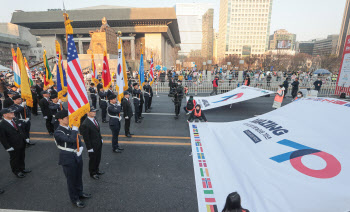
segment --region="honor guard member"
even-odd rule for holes
[[[145,112],[149,113],[150,111],[149,105],[150,105],[151,92],[152,90],[151,86],[150,86],[148,81],[146,79],[145,84],[143,87],[144,91],[145,107]]]
[[[96,86],[98,94],[101,90],[103,90],[103,86],[101,82],[101,79],[99,79],[99,84]]]
[[[140,95],[140,99],[139,114],[139,119],[143,119],[144,117],[142,115],[143,108],[144,102],[144,95],[141,89],[139,87]]]
[[[16,121],[18,121],[19,125],[22,130],[23,134],[24,134],[27,145],[33,145],[36,143],[31,142],[30,139],[30,132],[31,124],[30,120],[31,116],[31,112],[29,108],[26,106],[26,102],[23,102],[23,101],[20,95],[17,94],[12,98],[14,102],[14,104],[9,108],[14,111],[14,113]]]
[[[118,138],[120,130],[121,125],[120,124],[121,118],[120,114],[121,110],[121,106],[117,101],[117,96],[113,94],[110,96],[109,97],[109,102],[110,104],[108,108],[108,114],[110,117],[109,122],[109,126],[112,132],[112,148],[113,152],[117,153],[121,153],[123,149],[123,148],[120,147],[118,143]]]
[[[16,92],[13,92],[12,90],[7,93],[8,97],[8,98],[5,99],[3,103],[3,108],[8,108],[14,104],[14,102],[12,98],[16,95]]]
[[[83,170],[83,161],[82,156],[83,146],[78,135],[78,128],[74,125],[71,130],[69,126],[68,110],[62,110],[57,113],[55,118],[59,121],[59,125],[54,134],[55,141],[57,146],[60,150],[59,157],[59,165],[62,165],[63,171],[67,180],[67,184],[68,188],[69,196],[71,200],[74,205],[80,208],[85,207],[85,203],[80,200],[82,199],[91,197],[91,194],[84,193],[83,190],[82,174]],[[77,145],[77,139],[79,139],[79,152]]]
[[[95,84],[93,83],[90,84],[91,87],[89,88],[90,96],[90,97],[92,101],[92,106],[94,106],[94,108],[97,108],[97,91],[95,87],[94,88]]]
[[[51,124],[53,125],[53,129],[56,130],[59,124],[58,120],[55,117],[55,116],[59,111],[64,110],[64,108],[62,104],[62,101],[58,99],[57,94],[56,96],[55,94],[50,96],[51,102],[49,104],[49,108],[51,112],[52,116]]]
[[[102,111],[102,121],[103,123],[107,123],[106,119],[108,103],[106,102],[108,102],[107,97],[107,92],[105,92],[102,88],[99,93],[99,105]]]
[[[46,127],[50,135],[52,136],[54,132],[54,127],[52,123],[51,124],[52,119],[52,115],[51,111],[49,107],[50,100],[49,99],[50,95],[48,91],[42,91],[41,94],[43,97],[39,102],[40,107],[42,112],[43,117],[46,121]]]
[[[10,84],[6,84],[6,88],[3,93],[4,93],[4,95],[5,99],[9,98],[8,94],[11,90],[11,85]]]
[[[175,112],[175,117],[173,118],[178,119],[180,112],[181,105],[183,96],[184,94],[184,90],[181,84],[181,80],[178,80],[178,83],[176,87],[176,91],[174,95]]]
[[[140,100],[141,90],[140,92],[138,83],[133,83],[133,94],[132,92],[133,101],[135,112],[135,122],[137,123],[141,123],[140,119],[139,121],[140,113]]]
[[[57,85],[56,84],[52,86],[50,90],[50,95],[58,95],[57,89]]]
[[[103,141],[100,129],[100,124],[97,122],[96,117],[96,112],[98,111],[95,107],[91,106],[90,108],[90,112],[87,113],[87,118],[82,123],[80,127],[80,132],[84,139],[85,145],[87,149],[89,157],[89,171],[91,178],[97,180],[101,177],[99,176],[105,173],[104,172],[99,170],[99,167],[101,159],[102,145]]]
[[[123,110],[123,114],[125,121],[125,128],[124,126],[125,132],[125,136],[130,138],[132,134],[130,132],[130,125],[131,119],[133,115],[133,112],[130,100],[130,93],[128,91],[124,91],[124,96],[121,103],[122,105]]]
[[[150,87],[150,92],[149,103],[148,108],[149,110],[153,108],[151,106],[152,104],[153,94],[153,90],[151,86]]]
[[[0,134],[1,138],[0,140],[3,146],[10,156],[10,165],[13,173],[19,178],[24,178],[26,174],[31,172],[31,170],[25,168],[25,149],[26,145],[25,136],[22,130],[18,121],[14,120],[15,116],[13,110],[9,108],[5,108],[1,110],[1,114],[3,115],[3,119],[0,123]]]
[[[38,94],[36,92],[35,86],[31,86],[31,90],[33,101],[33,107],[31,109],[32,114],[35,116],[39,115],[38,114]]]
[[[114,94],[112,86],[111,85],[107,91],[107,100],[109,97],[110,96]]]

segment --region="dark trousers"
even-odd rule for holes
[[[294,99],[297,95],[298,90],[297,89],[293,89],[291,95],[292,93],[292,98]]]
[[[13,173],[16,174],[24,170],[25,168],[25,148],[17,148],[12,151],[9,151],[10,159],[10,165]]]
[[[54,127],[54,132],[56,130],[59,125],[59,121],[56,120],[53,125]]]
[[[138,121],[140,116],[140,104],[134,104],[135,114],[135,121]]]
[[[215,94],[216,96],[218,93],[218,87],[213,87],[213,91],[209,94],[211,95]]]
[[[148,96],[144,96],[145,100],[145,104],[144,102],[145,107],[145,111],[147,111],[149,108],[149,101],[150,97]]]
[[[125,135],[131,134],[130,133],[130,127],[131,117],[128,118],[130,119],[124,119],[125,121],[125,128],[124,126],[125,131]]]
[[[97,108],[97,99],[95,98],[96,99],[92,99],[92,105],[93,107]]]
[[[288,92],[288,88],[286,88],[284,92],[284,98]]]
[[[46,120],[46,127],[49,133],[53,133],[54,131],[54,127],[52,123],[51,122],[53,117],[52,116],[48,116]]]
[[[178,116],[180,114],[181,102],[177,102],[175,105],[175,115]]]
[[[33,107],[30,107],[32,114],[38,115],[38,111],[37,113],[38,109],[38,106],[37,101],[34,100],[33,103]]]
[[[140,103],[139,110],[139,118],[142,117],[143,104],[145,103]]]
[[[118,138],[120,130],[120,123],[119,121],[117,125],[110,125],[110,128],[112,132],[112,149],[113,151],[117,149],[119,146],[118,142]]]
[[[102,121],[106,121],[107,109],[108,108],[103,108],[105,107],[101,108],[102,112],[101,114],[102,116]]]
[[[30,132],[31,122],[29,121],[27,122],[22,122],[22,126],[21,126],[23,131],[25,135],[26,140],[28,138],[30,138]]]
[[[101,157],[102,147],[101,148],[96,150],[94,148],[94,152],[90,152],[88,153],[89,157],[89,170],[90,176],[95,175],[98,173],[99,169],[100,161],[101,161]]]
[[[81,196],[83,192],[82,174],[83,170],[83,160],[81,159],[77,160],[73,163],[68,164],[62,166],[64,174],[65,174],[67,181],[68,190],[70,198],[72,202],[79,200],[79,196]]]
[[[152,98],[154,97],[149,97],[149,104],[148,108],[150,109],[152,104]]]

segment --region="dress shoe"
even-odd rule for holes
[[[72,203],[77,207],[80,208],[84,208],[85,206],[84,202],[83,202],[79,200],[75,202]]]
[[[24,178],[25,176],[25,174],[21,172],[16,173],[18,174],[14,174],[19,178]]]
[[[50,132],[49,135],[52,136],[53,136],[53,132]]]
[[[122,153],[122,151],[118,149],[113,150],[114,153]]]
[[[33,172],[29,169],[25,169],[21,171],[24,173],[28,173]]]
[[[35,145],[35,142],[30,141],[25,144],[29,145]]]
[[[5,191],[1,189],[0,190],[0,194],[3,194]]]
[[[132,137],[131,134],[124,135],[127,137],[130,138]]]
[[[102,171],[98,171],[97,173],[98,175],[102,175],[106,173]]]
[[[91,194],[85,193],[83,191],[82,195],[78,196],[83,199],[91,198],[93,196]]]
[[[139,120],[137,121],[134,122],[136,123],[141,123],[141,121]]]
[[[117,149],[119,150],[123,150],[125,149],[119,146],[118,147]]]
[[[96,180],[99,180],[100,179],[98,175],[96,173],[95,175],[91,175],[91,179],[92,178]]]

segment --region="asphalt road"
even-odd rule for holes
[[[175,211],[188,212],[197,211],[197,203],[195,183],[191,153],[188,125],[186,121],[187,117],[182,109],[180,120],[174,120],[174,106],[169,97],[163,93],[153,98],[152,112],[144,115],[144,121],[140,124],[134,123],[134,118],[131,127],[131,132],[136,135],[132,138],[120,137],[119,139],[125,149],[122,154],[113,153],[111,147],[111,132],[107,123],[102,124],[102,132],[104,140],[102,159],[100,169],[106,172],[99,181],[91,179],[88,172],[88,158],[86,150],[83,154],[84,160],[84,170],[83,174],[84,190],[94,196],[90,199],[85,201],[86,205],[85,211]],[[44,119],[40,115],[32,118],[31,138],[37,142],[35,146],[26,149],[26,166],[34,171],[21,180],[17,178],[10,172],[9,154],[0,146],[0,187],[7,191],[0,196],[0,209],[32,210],[39,211],[79,211],[70,203],[65,178],[61,167],[57,165],[58,161],[58,151],[53,140],[46,132]],[[272,110],[273,97],[261,97],[252,100],[220,108],[205,111],[208,120],[214,122],[238,121],[268,112]],[[100,111],[97,117],[101,122]],[[120,135],[124,134],[123,126]],[[290,103],[289,98],[284,102]],[[185,100],[181,103],[185,106]]]

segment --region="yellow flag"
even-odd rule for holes
[[[19,68],[21,72],[21,96],[26,102],[28,107],[33,107],[33,100],[28,77],[23,56],[19,47],[17,47],[17,61]]]

